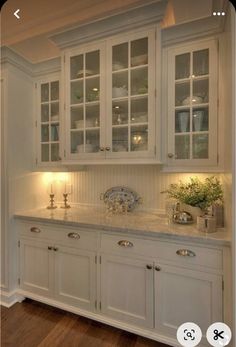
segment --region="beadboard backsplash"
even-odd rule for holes
[[[85,171],[69,173],[67,174],[68,182],[72,184],[72,193],[68,200],[73,204],[98,205],[103,205],[104,203],[100,199],[100,195],[110,188],[114,186],[124,185],[136,191],[143,199],[143,204],[139,207],[147,210],[163,210],[165,207],[165,195],[160,192],[166,190],[171,183],[178,182],[180,179],[185,180],[196,175],[201,179],[210,175],[204,174],[192,174],[162,173],[160,167],[156,166],[133,165],[121,166],[110,166],[90,166]],[[62,193],[58,187],[55,198],[56,202],[62,202]],[[54,173],[56,180],[59,173]]]

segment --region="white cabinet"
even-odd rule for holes
[[[55,258],[55,298],[64,303],[87,310],[93,310],[95,305],[96,283],[95,281],[96,275],[95,254],[92,252],[65,247],[60,245],[56,245]]]
[[[99,231],[54,224],[34,223],[19,223],[18,229],[20,234],[20,294],[24,296],[45,302],[114,326],[149,337],[170,345],[176,346],[176,331],[181,324],[188,321],[194,322],[201,327],[203,334],[201,345],[207,345],[205,334],[208,327],[213,321],[227,321],[227,313],[230,309],[225,298],[230,294],[223,291],[223,277],[226,282],[225,287],[230,288],[230,284],[222,269],[227,267],[228,250],[219,247],[184,241],[173,241],[166,237],[158,238],[127,233],[109,232]]]
[[[173,47],[167,49],[165,57],[166,62],[167,82],[165,102],[167,106],[168,120],[167,129],[168,139],[167,150],[165,155],[168,166],[179,166],[183,167],[188,166],[198,167],[203,166],[217,166],[217,124],[218,120],[217,113],[217,84],[218,80],[217,75],[217,42],[214,40],[207,40],[207,41],[185,44]]]
[[[66,160],[81,161],[117,159],[140,158],[155,158],[156,135],[155,126],[155,29],[147,31],[118,36],[112,39],[107,39],[100,43],[87,45],[78,49],[69,50],[65,51],[64,75],[65,83],[64,93],[65,99],[65,138]]]
[[[153,328],[153,309],[154,305],[153,298],[153,278],[152,263],[151,265],[146,261],[133,258],[129,258],[103,254],[102,256],[101,269],[101,301],[102,313],[112,318],[120,320],[120,321],[148,328]]]
[[[207,329],[213,322],[223,321],[222,294],[222,276],[214,274],[159,263],[154,267],[155,307],[155,328],[158,332],[166,336],[175,337],[178,327],[185,322],[194,322],[200,326],[204,336]],[[207,345],[205,337],[202,341]]]
[[[35,240],[22,238],[20,241],[20,288],[28,292],[46,297],[50,297],[58,300],[61,302],[89,311],[94,310],[95,305],[96,283],[96,276],[95,253],[90,251],[69,247],[61,246],[63,245],[53,243],[53,240]]]
[[[58,165],[58,161],[61,159],[60,154],[60,102],[59,77],[57,74],[47,78],[40,80],[36,82],[36,94],[37,106],[36,110],[37,116],[36,124],[37,134],[36,138],[37,144],[37,155],[36,162],[38,166],[44,166],[48,167]]]
[[[52,252],[49,252],[49,246],[46,242],[22,239],[20,247],[20,287],[25,290],[40,295],[47,297],[51,297],[53,293],[53,256]]]

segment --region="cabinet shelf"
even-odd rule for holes
[[[76,82],[86,80],[100,77],[100,74],[96,74],[94,75],[86,76],[73,79],[72,79],[69,81],[73,83],[74,82]]]

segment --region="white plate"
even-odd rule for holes
[[[111,203],[114,201],[118,198],[122,203],[127,202],[128,202],[128,211],[132,211],[135,207],[141,200],[137,193],[131,190],[130,188],[122,186],[116,186],[118,187],[113,187],[107,190],[104,195],[101,195],[101,199],[107,204]]]

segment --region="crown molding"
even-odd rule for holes
[[[61,58],[59,57],[38,63],[33,64],[17,53],[8,47],[7,46],[3,46],[2,48],[1,46],[1,56],[0,60],[1,66],[4,66],[4,64],[9,64],[15,67],[28,75],[32,77],[37,77],[51,73],[59,72],[61,69]]]
[[[1,58],[0,60],[1,66],[4,66],[4,64],[9,64],[17,68],[23,72],[27,74],[32,76],[33,72],[33,64],[28,61],[20,55],[13,51],[13,50],[6,46],[2,46],[4,47],[1,47]]]
[[[167,4],[167,0],[160,0],[147,4],[149,5],[140,6],[115,15],[113,15],[73,28],[69,30],[65,31],[49,36],[49,39],[61,49],[74,46],[82,43],[86,43],[93,40],[102,39],[102,38],[140,27],[160,22],[163,18]]]
[[[33,64],[33,73],[34,77],[40,77],[40,76],[52,73],[60,72],[61,70],[61,57],[58,57],[51,59],[38,63]]]
[[[224,31],[225,22],[226,16],[216,16],[210,15],[212,16],[201,18],[196,20],[175,25],[162,29],[162,46],[164,47],[183,42],[198,39],[204,38],[204,37],[216,35]],[[224,0],[219,4],[219,0],[213,0],[212,9],[218,11],[225,11],[227,15],[228,1]]]

